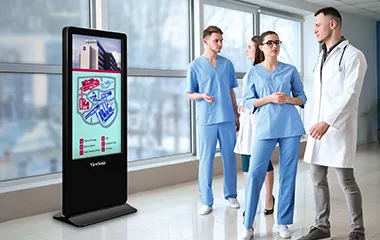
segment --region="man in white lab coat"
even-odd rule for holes
[[[316,213],[315,224],[306,235],[298,240],[313,240],[329,238],[331,234],[329,218],[330,212],[330,198],[327,177],[328,167],[334,168],[341,187],[344,192],[350,217],[350,227],[349,240],[365,239],[364,231],[361,193],[354,176],[354,163],[356,151],[358,106],[359,98],[367,66],[364,54],[352,45],[341,34],[342,19],[340,13],[334,8],[329,7],[321,9],[315,13],[316,22],[314,32],[318,40],[322,45],[322,50],[317,60],[314,71],[314,101],[311,123],[315,124],[310,128],[305,154],[304,161],[311,164],[311,174],[314,187],[315,207]]]

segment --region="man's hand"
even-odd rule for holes
[[[309,131],[309,135],[310,133],[311,137],[315,138],[319,140],[324,136],[328,129],[329,129],[330,125],[325,122],[322,121],[312,126],[310,130]]]
[[[239,120],[240,114],[235,114],[235,121],[236,127],[236,131],[237,133],[240,129],[240,121]]]
[[[207,94],[202,94],[203,99],[207,102],[210,103],[215,101],[214,98],[215,97],[210,96]]]
[[[281,92],[274,92],[274,93],[268,96],[269,101],[273,103],[279,104],[283,104],[287,103],[287,95],[285,93]]]
[[[239,107],[239,112],[244,112],[244,106],[242,105],[240,106]]]

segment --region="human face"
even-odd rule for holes
[[[250,41],[250,44],[248,46],[246,50],[246,54],[247,58],[251,60],[255,60],[256,50],[256,44],[252,41]]]
[[[218,52],[219,54],[222,48],[223,42],[222,44],[223,40],[222,34],[218,33],[213,33],[205,38],[204,39],[204,43],[206,48],[210,51],[217,54]]]
[[[322,12],[315,17],[315,24],[314,33],[317,38],[317,41],[320,43],[324,43],[330,39],[332,35],[333,29],[335,28],[334,25],[336,25],[336,21],[328,16],[325,16]]]
[[[263,43],[259,47],[263,52],[265,57],[277,57],[280,51],[280,49],[281,41],[280,41],[278,36],[274,34],[270,34],[265,37]],[[277,43],[279,44],[276,44]]]

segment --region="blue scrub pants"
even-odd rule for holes
[[[237,177],[236,156],[234,152],[234,149],[236,141],[236,137],[235,122],[225,122],[216,124],[203,126],[198,126],[198,146],[200,157],[199,163],[198,182],[201,195],[201,200],[203,204],[212,207],[214,201],[212,189],[213,166],[216,149],[217,140],[219,141],[220,149],[224,171],[224,195],[225,199],[233,198],[237,198]]]
[[[252,227],[257,209],[261,189],[263,185],[271,155],[278,141],[280,150],[279,169],[279,189],[277,223],[280,225],[288,225],[293,223],[295,190],[296,178],[298,162],[298,155],[300,144],[300,136],[295,137],[292,137],[276,139],[261,139],[255,141],[252,152],[255,153],[251,156],[250,163],[250,167],[247,175],[246,188],[245,213],[244,224],[247,229]]]

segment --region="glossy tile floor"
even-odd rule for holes
[[[240,210],[229,209],[222,195],[222,177],[216,177],[213,184],[215,203],[213,212],[206,216],[198,216],[197,211],[200,206],[198,195],[197,183],[193,182],[148,192],[130,195],[128,202],[139,210],[138,213],[84,228],[75,228],[52,219],[53,213],[49,213],[0,224],[0,240],[123,240],[228,240],[239,239],[242,227],[242,218],[243,206]],[[358,151],[355,174],[363,196],[365,226],[367,239],[380,239],[380,208],[376,206],[380,199],[380,145],[371,144],[360,147]],[[294,219],[294,224],[289,227],[293,233],[293,240],[308,232],[309,226],[313,224],[314,212],[314,202],[311,185],[309,165],[300,161],[297,179],[296,198],[296,209]],[[337,181],[334,171],[330,170],[329,177],[331,200],[331,211],[332,239],[348,239],[348,214],[343,193]],[[264,206],[262,201],[259,208],[255,228],[255,239],[279,239],[276,230],[276,214],[265,217],[262,213]],[[243,176],[239,172],[238,179],[238,198],[244,207],[244,187]],[[278,175],[276,170],[274,193],[278,193]],[[264,189],[261,194],[265,194]]]

